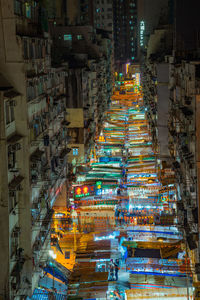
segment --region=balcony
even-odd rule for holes
[[[60,153],[59,158],[62,164],[64,161],[64,160],[68,153],[70,153],[71,149],[69,148],[64,148]]]
[[[35,142],[37,144],[39,143],[40,137],[41,136],[41,140],[42,138],[41,134],[44,134],[47,129],[46,119],[45,121],[44,118],[40,117],[37,117],[39,118],[33,120],[30,125],[30,138],[32,145]]]
[[[39,148],[37,149],[31,154],[30,159],[31,162],[36,162],[41,161],[41,158],[44,153],[44,151],[40,150],[39,149]]]
[[[181,107],[180,108],[180,109],[186,118],[189,117],[191,117],[193,115],[193,111],[192,110],[185,106]]]
[[[36,266],[38,264],[39,260],[40,252],[45,243],[46,243],[48,235],[50,234],[50,226],[52,219],[52,218],[54,211],[53,209],[49,209],[46,214],[42,221],[41,219],[40,225],[40,229],[39,234],[37,237],[35,242],[33,246],[33,252],[36,253],[32,256],[34,256],[34,266]]]
[[[8,186],[10,192],[11,191],[20,191],[22,189],[21,184],[24,179],[24,177],[20,175],[19,175],[15,177],[14,177],[11,182],[10,182]]]
[[[20,287],[21,281],[21,274],[25,261],[25,259],[23,253],[23,249],[21,248],[17,248],[15,254],[16,263],[15,264],[12,270],[10,276],[11,284],[11,288],[14,292],[15,294],[15,296],[18,291]]]

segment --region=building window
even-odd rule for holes
[[[134,56],[130,58],[133,60],[136,58]]]
[[[5,116],[6,124],[9,124],[10,122],[10,111],[9,102],[7,101],[5,105]]]
[[[12,152],[9,147],[8,152],[8,169],[14,169],[15,168],[16,160],[16,154],[14,151]]]
[[[18,15],[22,15],[22,2],[15,0],[14,3],[14,13]]]
[[[132,30],[135,28],[132,26],[129,28]]]
[[[27,40],[25,40],[23,41],[24,49],[24,59],[28,59],[28,44]]]
[[[10,121],[13,122],[15,118],[14,117],[14,107],[12,106],[10,106]]]
[[[11,234],[11,240],[10,238],[11,245],[10,243],[10,248],[11,254],[10,252],[11,257],[12,257],[17,254],[17,252],[19,244],[19,232],[18,228],[20,227],[15,226]]]
[[[5,106],[5,117],[6,125],[14,121],[14,109],[13,105],[10,104],[10,101],[6,101]]]
[[[25,13],[26,17],[30,19],[31,17],[31,7],[30,3],[26,2],[25,5]]]
[[[11,213],[16,206],[17,204],[17,196],[15,191],[13,191],[9,193],[9,210]]]
[[[77,35],[77,40],[83,40],[83,35],[79,34],[81,35]]]
[[[64,41],[71,41],[72,39],[72,35],[70,34],[65,34],[64,37]]]
[[[73,156],[78,156],[78,150],[80,149],[77,148],[73,148]]]

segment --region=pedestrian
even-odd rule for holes
[[[109,269],[110,273],[109,276],[109,280],[113,281],[114,279],[114,266],[113,261],[111,258]]]
[[[118,225],[119,211],[117,207],[116,206],[115,215],[116,225]]]
[[[132,257],[133,251],[131,247],[128,247],[127,252],[128,250],[128,257]]]
[[[119,265],[117,261],[117,259],[114,264],[115,272],[115,277],[116,281],[118,281],[118,277]]]

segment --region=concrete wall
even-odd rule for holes
[[[68,126],[68,128],[82,128],[84,127],[83,110],[84,109],[78,108],[68,108],[67,111],[67,120],[71,123]]]
[[[67,2],[67,12],[68,24],[71,25],[75,25],[80,22],[80,17],[79,4],[79,0],[66,0]]]
[[[169,91],[168,87],[169,75],[169,65],[164,63],[157,65],[157,92],[158,98],[157,105],[158,121],[157,119],[158,133],[158,140],[160,148],[160,153],[161,157],[167,157],[169,156],[168,143],[168,122],[169,100]]]

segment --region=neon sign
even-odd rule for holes
[[[99,136],[99,142],[105,142],[105,137],[103,136]]]
[[[79,198],[88,196],[93,195],[94,195],[94,185],[91,186],[85,185],[81,186],[79,186],[74,188],[74,194],[75,198]]]
[[[102,193],[102,183],[103,182],[99,181],[97,182],[96,183],[96,195],[101,195]]]
[[[136,73],[135,75],[136,85],[140,86],[140,73]]]
[[[145,25],[144,21],[140,21],[140,46],[143,46],[144,44],[144,37]]]

